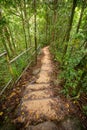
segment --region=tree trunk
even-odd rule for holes
[[[25,25],[24,14],[23,15],[22,5],[21,0],[19,3],[21,14],[22,23],[23,27],[24,35],[26,47],[26,51],[28,47],[27,42],[27,40],[26,29]]]
[[[70,33],[72,28],[73,20],[75,12],[75,9],[77,4],[77,0],[73,0],[73,3],[71,15],[69,22],[69,24],[67,32],[66,41],[68,42],[70,37]]]
[[[36,37],[37,33],[37,29],[36,18],[36,0],[34,0],[34,35],[35,47],[35,61],[37,64],[37,35]]]
[[[73,20],[75,12],[75,9],[77,4],[77,0],[73,0],[73,3],[71,15],[69,22],[69,24],[66,36],[66,42],[68,42],[70,38],[70,33],[72,28]],[[68,45],[66,43],[64,50],[64,54],[66,54],[67,49]]]
[[[81,23],[84,11],[85,7],[85,4],[84,1],[82,6],[80,15],[77,27],[76,32],[77,34],[79,31],[79,30]]]
[[[46,4],[46,43],[48,40],[48,9]]]
[[[26,8],[26,7],[28,3],[26,3],[26,0],[24,0],[24,11],[25,23],[27,30],[28,37],[27,40],[28,44],[30,41],[30,45],[31,45],[31,41],[30,32],[29,22],[27,13]]]
[[[12,43],[14,47],[14,49],[16,49],[16,45],[15,44],[13,35],[11,30],[9,26],[8,27],[9,31]]]
[[[9,58],[10,58],[10,54],[6,43],[4,34],[4,30],[2,29],[1,35],[1,39],[5,49]]]
[[[53,21],[53,27],[52,38],[53,43],[55,40],[55,28],[57,16],[57,12],[56,12],[58,0],[54,0],[54,6],[53,4],[54,8]]]
[[[10,36],[9,32],[7,27],[5,25],[4,29],[4,33],[8,43],[8,46],[11,52],[14,53],[14,50],[11,43]]]
[[[5,36],[3,38],[4,39],[3,41],[5,41],[5,39],[7,40],[9,49],[12,53],[14,53],[14,50],[12,46],[10,38],[12,38],[10,37],[9,31],[7,26],[3,26],[1,30],[2,32],[1,33],[2,33],[2,35],[1,36]],[[2,20],[2,9],[0,9],[0,20]],[[4,39],[4,38],[6,38]],[[4,35],[3,34],[4,34]],[[4,43],[4,42],[3,43]],[[6,46],[7,47],[7,46]]]

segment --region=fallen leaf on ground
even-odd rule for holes
[[[66,107],[69,108],[69,104],[67,102]]]
[[[16,93],[14,91],[12,94],[11,92],[10,98],[16,95]]]
[[[0,112],[0,116],[4,115],[3,114],[3,112]]]

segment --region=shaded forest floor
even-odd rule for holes
[[[33,126],[38,125],[36,124],[42,123],[47,121],[51,121],[57,124],[57,122],[59,122],[63,120],[67,117],[71,117],[69,116],[75,117],[79,117],[83,123],[86,119],[81,112],[77,104],[76,104],[68,99],[61,93],[62,87],[60,84],[61,84],[61,81],[57,79],[61,71],[60,71],[58,63],[54,62],[52,57],[49,51],[49,47],[46,47],[42,49],[41,53],[38,57],[37,63],[36,67],[35,64],[28,68],[20,80],[15,86],[12,90],[8,91],[8,95],[6,92],[6,97],[3,96],[3,99],[1,99],[0,110],[0,124],[1,126],[5,124],[5,126],[1,128],[0,129],[3,130],[14,130],[18,129],[23,130],[27,129],[28,130],[32,129],[33,130]]]

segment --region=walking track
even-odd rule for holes
[[[2,101],[2,106],[4,113],[7,111],[7,117],[5,114],[5,117],[6,123],[0,127],[0,130],[84,130],[82,124],[78,118],[77,115],[79,114],[76,106],[73,102],[68,99],[61,93],[60,93],[62,89],[61,84],[60,86],[58,77],[59,73],[59,69],[55,67],[58,67],[58,64],[54,63],[49,50],[49,46],[48,46],[41,49],[41,54],[38,56],[37,60],[37,64],[38,65],[29,67],[21,78],[17,85],[10,93],[7,97],[5,102]],[[9,119],[11,120],[6,120]]]
[[[37,75],[38,79],[37,77],[36,82],[27,86],[26,86],[21,103],[21,108],[20,106],[21,112],[21,117],[26,123],[26,129],[28,126],[28,130],[29,130],[29,126],[32,125],[40,124],[42,122],[49,121],[53,121],[53,122],[62,120],[69,112],[69,107],[65,101],[58,95],[56,94],[55,96],[55,86],[51,85],[52,77],[54,71],[54,67],[53,65],[51,56],[49,51],[49,47],[44,47],[42,50],[43,56],[41,60],[41,66],[40,71]]]

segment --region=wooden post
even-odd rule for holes
[[[14,75],[11,64],[10,65],[10,60],[8,54],[6,52],[6,58],[9,70],[10,73],[14,83],[15,83],[14,79]]]

